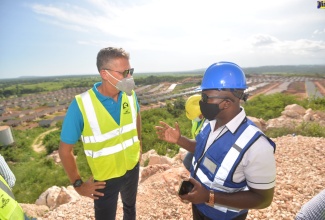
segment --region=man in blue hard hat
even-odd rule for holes
[[[168,142],[175,143],[189,151],[194,153],[194,160],[192,164],[190,181],[194,188],[185,195],[180,195],[180,199],[192,202],[193,219],[210,220],[208,219],[239,220],[245,220],[249,209],[262,209],[268,207],[273,200],[276,172],[276,165],[274,156],[275,148],[275,143],[271,140],[250,120],[246,116],[244,109],[240,105],[241,100],[246,101],[248,95],[244,92],[247,87],[245,74],[239,66],[230,62],[219,62],[213,64],[206,70],[202,80],[201,91],[200,109],[204,117],[209,120],[209,124],[197,135],[195,140],[191,140],[181,135],[178,124],[173,128],[165,123],[161,123],[162,126],[156,126],[157,133],[159,138]]]

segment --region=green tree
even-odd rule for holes
[[[177,118],[178,117],[182,114],[184,114],[185,110],[185,100],[181,97],[179,97],[175,100],[177,101],[171,101],[167,102],[167,109],[169,113],[173,115],[173,117]]]

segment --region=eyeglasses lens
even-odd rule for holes
[[[202,102],[205,102],[205,104],[208,100],[208,96],[204,93],[201,94],[202,100]]]
[[[134,70],[134,68],[130,68],[132,69],[125,70],[123,73],[123,76],[124,78],[128,76],[126,75],[130,74],[132,77]]]

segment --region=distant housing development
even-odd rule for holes
[[[49,127],[55,125],[57,121],[62,121],[66,111],[70,103],[76,95],[88,90],[88,87],[81,87],[77,88],[69,88],[56,91],[13,98],[0,101],[0,125],[4,125],[13,127],[21,125],[26,126],[34,123],[34,126],[38,126]],[[278,92],[286,92],[299,93],[304,98],[316,98],[325,96],[325,80],[321,78],[298,76],[265,75],[261,74],[251,75],[247,78],[248,87],[246,92],[250,93],[250,97],[259,94],[264,94],[266,95]],[[187,98],[189,96],[196,93],[201,93],[197,89],[200,84],[200,78],[195,79],[190,77],[183,81],[171,83],[161,83],[149,85],[138,85],[135,90],[142,110],[158,107],[164,107],[166,101],[175,99],[179,97]],[[191,86],[186,86],[186,82],[192,82]],[[193,83],[199,85],[193,87]]]

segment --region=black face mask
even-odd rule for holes
[[[219,108],[219,106],[224,100],[217,104],[204,102],[201,100],[199,101],[200,109],[201,111],[203,116],[210,121],[215,119],[218,114],[223,110]]]

